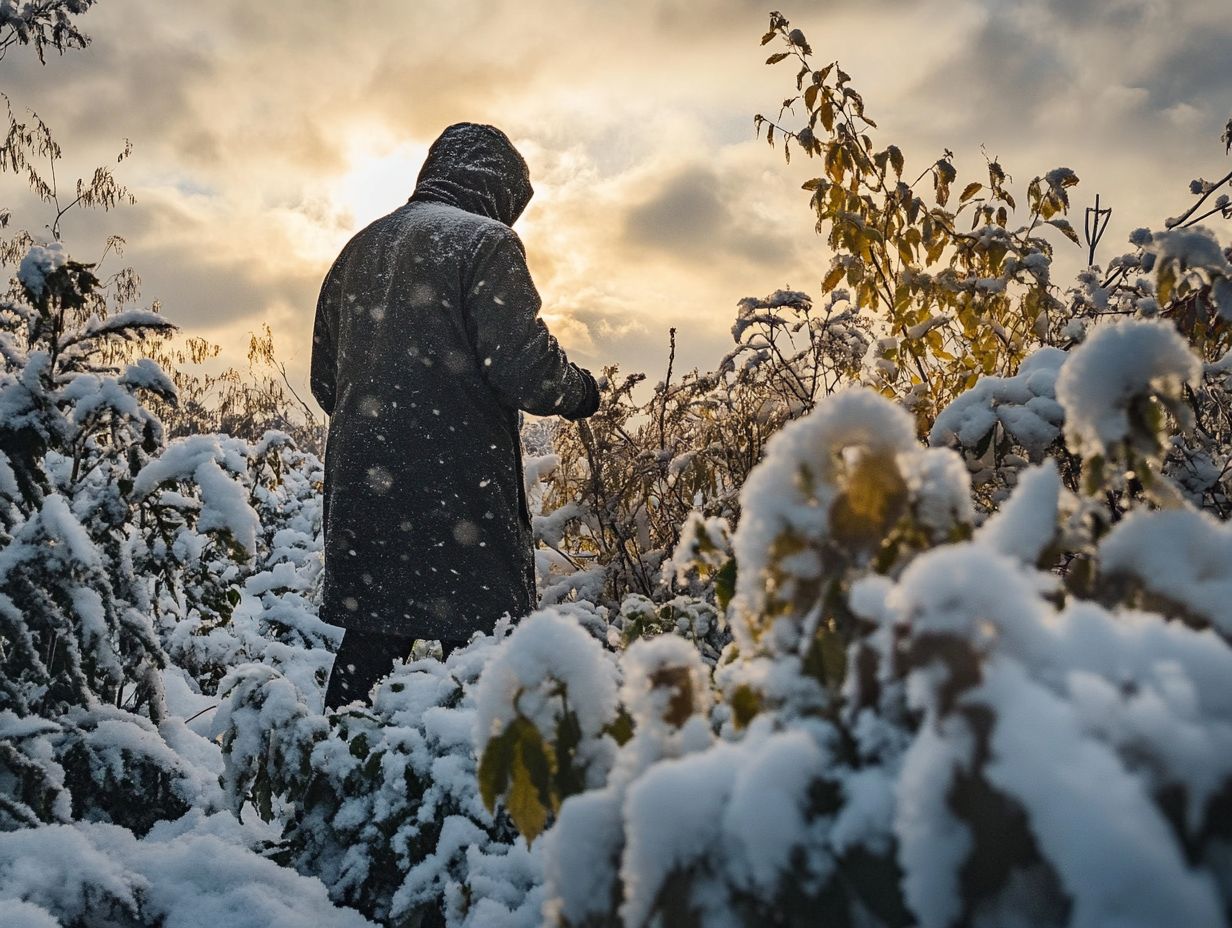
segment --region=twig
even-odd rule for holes
[[[670,344],[668,365],[664,384],[663,395],[658,423],[659,437],[659,444],[661,449],[666,449],[665,430],[665,421],[669,390],[676,350],[676,327],[671,327],[669,331],[669,340]]]
[[[184,720],[184,724],[187,724],[209,711],[219,708],[219,704],[215,704],[201,710],[190,717]]]

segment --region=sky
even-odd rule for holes
[[[670,326],[678,326],[678,366],[711,368],[728,348],[737,300],[783,287],[817,291],[829,261],[800,184],[821,168],[798,155],[790,164],[754,137],[753,114],[773,115],[795,86],[790,63],[767,68],[760,42],[770,7],[744,0],[674,0],[478,2],[474,0],[218,0],[101,0],[80,22],[93,44],[40,67],[29,50],[14,50],[0,64],[0,90],[50,123],[66,154],[64,171],[87,173],[132,141],[133,155],[114,168],[138,203],[107,214],[80,212],[65,223],[64,236],[73,255],[90,259],[112,232],[129,242],[123,259],[142,276],[144,302],[155,299],[184,332],[222,344],[226,359],[242,365],[248,334],[266,322],[297,386],[304,391],[316,294],[328,265],[354,231],[406,201],[429,143],[448,124],[469,119],[503,127],[528,160],[537,194],[517,226],[544,302],[543,316],[573,358],[593,370],[612,363],[662,377]],[[1219,136],[1232,108],[1232,23],[1223,0],[825,0],[782,9],[810,40],[818,63],[839,59],[880,127],[876,144],[898,143],[917,174],[949,147],[963,183],[984,178],[984,152],[998,158],[1022,191],[1031,178],[1061,165],[1077,171],[1075,226],[1097,191],[1115,211],[1100,256],[1120,253],[1130,231],[1184,211],[1190,179],[1232,171]],[[12,176],[1,176],[0,200],[33,229],[45,222]],[[1071,245],[1058,258],[1060,269],[1077,269],[1083,256]]]

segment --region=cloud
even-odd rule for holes
[[[628,239],[649,250],[699,257],[707,255],[730,222],[727,206],[719,197],[719,179],[711,170],[695,165],[667,178],[653,196],[630,209],[625,220],[625,233]]]
[[[799,184],[820,169],[803,157],[789,164],[752,138],[752,113],[774,113],[793,87],[792,67],[766,67],[759,41],[769,9],[751,0],[631,0],[627,4],[370,0],[360,14],[331,0],[227,0],[169,8],[160,0],[99,4],[82,20],[95,44],[41,68],[28,54],[7,56],[5,91],[49,119],[77,172],[113,158],[127,136],[136,150],[116,171],[140,198],[135,209],[69,220],[70,245],[89,255],[111,230],[129,237],[129,259],[173,318],[224,341],[230,357],[242,358],[244,332],[271,321],[298,377],[303,372],[317,287],[333,255],[359,224],[402,203],[414,180],[415,157],[447,123],[468,117],[507,128],[529,160],[538,193],[519,226],[551,325],[567,347],[594,367],[615,359],[627,368],[660,366],[669,325],[679,326],[681,364],[713,365],[726,349],[736,300],[786,286],[815,288],[828,260]],[[911,0],[836,0],[820,9],[789,11],[822,61],[840,57],[880,125],[877,143],[896,142],[918,172],[946,146],[955,150],[961,179],[983,175],[982,145],[999,157],[1021,186],[1035,174],[1066,163],[1083,178],[1074,200],[1079,209],[1098,190],[1116,209],[1106,242],[1120,242],[1135,225],[1155,223],[1185,201],[1189,176],[1215,173],[1224,163],[1217,137],[1232,103],[1232,28],[1222,0]],[[19,200],[15,178],[0,175],[0,203]]]

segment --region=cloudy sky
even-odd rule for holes
[[[537,193],[519,226],[545,303],[544,315],[573,357],[592,368],[611,362],[659,375],[670,325],[679,326],[682,361],[708,367],[726,350],[736,300],[784,286],[816,289],[827,260],[799,185],[819,170],[805,159],[784,160],[753,137],[752,114],[773,111],[794,86],[791,66],[766,67],[759,43],[770,8],[747,0],[674,0],[477,2],[473,0],[317,0],[102,0],[81,22],[94,44],[43,66],[19,49],[0,62],[0,86],[18,106],[35,108],[56,130],[71,170],[87,171],[131,140],[135,153],[117,169],[139,204],[105,216],[79,214],[63,230],[75,255],[97,255],[106,232],[123,234],[145,289],[186,332],[218,341],[238,364],[249,332],[267,321],[294,376],[303,381],[317,287],[330,261],[354,230],[405,201],[429,143],[446,124],[464,119],[503,127],[528,158]],[[1157,225],[1187,205],[1190,178],[1221,175],[1231,167],[1218,138],[1232,108],[1232,21],[1222,0],[825,0],[782,10],[808,36],[819,62],[839,58],[882,128],[878,144],[898,143],[918,173],[947,146],[955,152],[960,184],[983,174],[981,147],[1000,159],[1020,190],[1035,175],[1064,164],[1079,173],[1074,205],[1087,206],[1097,191],[1115,210],[1103,253],[1106,258],[1138,225]],[[0,197],[29,222],[16,180],[3,176]]]

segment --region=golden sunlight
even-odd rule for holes
[[[350,230],[347,236],[405,202],[414,187],[415,178],[428,150],[428,143],[407,141],[391,142],[388,134],[373,134],[355,139],[347,154],[348,168],[328,186],[327,200],[338,214],[338,223]]]

